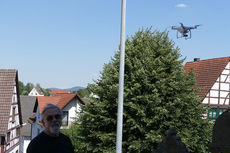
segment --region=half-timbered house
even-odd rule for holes
[[[0,145],[0,153],[19,153],[20,135],[20,128],[22,124],[21,112],[20,103],[19,93],[18,82],[18,74],[17,70],[5,69],[0,69]]]
[[[217,58],[205,60],[200,60],[199,58],[195,58],[193,62],[187,62],[185,65],[185,70],[187,74],[191,69],[196,75],[196,83],[195,87],[200,89],[199,95],[201,98],[202,104],[208,104],[210,107],[206,115],[208,119],[215,119],[226,110],[230,108],[230,100],[229,96],[230,92],[230,57],[225,57],[221,58]]]

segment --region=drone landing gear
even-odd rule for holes
[[[189,29],[189,38],[187,33],[186,35],[185,38],[187,41],[187,39],[191,39],[191,31]]]
[[[180,38],[184,37],[186,39],[184,40],[191,39],[191,31],[189,29],[188,33],[189,31],[189,35],[186,33],[179,34],[181,35],[179,37],[178,32],[177,30],[177,39]],[[188,36],[189,36],[189,37],[188,38]]]

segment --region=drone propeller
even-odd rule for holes
[[[195,25],[194,27],[196,28],[200,26],[201,26],[201,24],[199,25]]]
[[[176,26],[171,26],[171,29],[175,30]]]

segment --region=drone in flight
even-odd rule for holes
[[[188,26],[184,26],[183,23],[180,23],[180,26],[174,26],[170,27],[173,29],[171,30],[177,30],[177,38],[181,38],[184,37],[187,41],[187,39],[191,39],[191,30],[193,29],[197,29],[198,26],[201,26],[199,25],[195,25],[190,27]],[[180,35],[178,33],[179,31]]]

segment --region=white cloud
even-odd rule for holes
[[[176,7],[184,8],[188,6],[185,4],[177,4]]]

